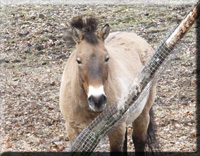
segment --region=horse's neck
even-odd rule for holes
[[[120,97],[121,93],[121,89],[119,85],[118,78],[115,73],[113,73],[112,67],[108,67],[108,79],[106,83],[105,90],[106,94],[108,98],[108,102],[112,104],[115,103],[116,103],[117,99]]]

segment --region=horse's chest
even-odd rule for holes
[[[73,123],[72,124],[79,129],[83,129],[87,127],[87,125],[89,125],[95,118],[98,114],[88,111],[83,110],[85,109],[78,109],[80,110],[76,111],[77,112],[73,114],[73,118],[72,119]]]

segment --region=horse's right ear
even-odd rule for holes
[[[75,44],[79,44],[81,42],[82,38],[82,33],[79,29],[73,28],[72,29],[72,36],[73,40],[77,43]]]

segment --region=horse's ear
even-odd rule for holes
[[[78,30],[80,29],[72,28],[72,36],[73,40],[77,43],[75,44],[79,44],[81,42],[82,38],[82,31]]]
[[[98,36],[104,41],[107,37],[109,34],[110,30],[110,26],[107,24],[105,25],[104,25],[98,33]]]

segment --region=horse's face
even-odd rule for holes
[[[79,73],[80,80],[85,92],[86,92],[89,106],[93,111],[101,111],[105,108],[107,100],[104,90],[104,86],[108,76],[108,66],[109,56],[107,52],[107,51],[103,45],[103,43],[98,43],[97,45],[93,45],[83,40],[77,48],[77,53],[76,60],[78,65]]]
[[[75,60],[78,66],[79,78],[81,85],[83,88],[87,96],[87,99],[89,107],[92,111],[97,112],[103,111],[106,106],[107,100],[104,90],[106,83],[105,83],[108,77],[108,69],[109,55],[105,47],[104,46],[104,39],[106,38],[102,38],[103,34],[102,29],[99,33],[95,33],[96,39],[97,39],[95,43],[91,43],[84,39],[79,41],[76,47],[76,60]],[[103,32],[109,33],[109,31],[107,30]],[[109,27],[107,27],[103,29],[109,29]]]

